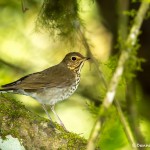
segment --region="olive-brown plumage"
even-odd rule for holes
[[[54,110],[54,105],[59,101],[61,101],[69,97],[77,88],[79,84],[80,78],[80,72],[83,65],[86,60],[89,59],[81,55],[80,53],[76,52],[72,52],[67,54],[63,60],[58,64],[42,71],[40,72],[33,73],[23,77],[16,81],[2,86],[3,89],[0,90],[0,92],[10,92],[30,96],[34,98],[41,103],[49,118],[51,121],[51,118],[48,113],[46,109],[45,104],[51,105],[51,109],[56,116],[59,120],[61,125],[65,128],[62,122],[59,117]]]

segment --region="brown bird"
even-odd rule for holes
[[[66,99],[74,93],[77,88],[79,84],[80,78],[80,74],[81,68],[82,68],[85,61],[89,59],[89,58],[82,56],[80,53],[76,52],[72,52],[67,54],[63,60],[58,64],[42,71],[27,75],[23,77],[18,80],[8,84],[2,86],[3,89],[0,89],[0,92],[11,92],[13,93],[26,95],[31,97],[35,99],[42,104],[42,106],[51,121],[53,121],[52,120],[45,106],[46,104],[50,106],[51,110],[58,119],[60,123],[61,126],[65,127],[63,123],[57,114],[54,109],[55,104],[58,102]]]

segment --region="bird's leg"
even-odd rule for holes
[[[61,126],[67,131],[63,123],[57,114],[54,109],[54,105],[53,105],[49,107],[51,108],[51,110],[57,118],[59,121]]]
[[[42,104],[42,106],[50,121],[50,125],[53,127],[55,127],[49,114],[46,108],[45,104]]]
[[[42,104],[42,106],[49,119],[49,120],[53,121],[52,120],[46,108],[45,104]]]

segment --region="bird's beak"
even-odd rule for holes
[[[85,59],[85,61],[91,59],[89,57],[85,57],[84,61]]]

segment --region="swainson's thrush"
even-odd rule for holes
[[[89,59],[89,58],[82,56],[80,53],[76,52],[72,52],[67,54],[63,60],[58,64],[42,71],[27,75],[23,77],[18,80],[8,84],[2,86],[3,89],[0,90],[0,92],[11,92],[13,93],[26,95],[36,99],[37,101],[41,103],[43,108],[51,121],[53,121],[52,120],[45,106],[46,104],[50,106],[51,110],[58,119],[61,125],[65,128],[64,124],[63,123],[57,114],[54,109],[55,104],[58,102],[68,98],[68,97],[74,93],[77,88],[79,84],[80,78],[80,72],[83,65],[85,61]]]

